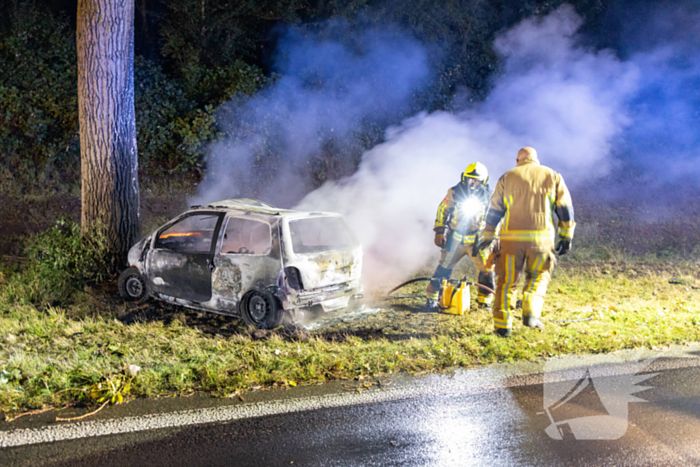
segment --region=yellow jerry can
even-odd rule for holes
[[[469,309],[470,303],[470,293],[468,284],[464,281],[460,281],[457,287],[450,284],[445,280],[442,281],[442,292],[439,304],[440,310],[445,313],[458,315],[462,315]]]

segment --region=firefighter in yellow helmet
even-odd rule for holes
[[[427,288],[426,294],[427,298],[424,311],[437,311],[442,279],[449,279],[455,266],[465,256],[469,256],[477,270],[479,283],[493,289],[494,285],[493,267],[486,267],[487,252],[477,250],[475,243],[477,235],[484,226],[484,220],[490,197],[490,190],[487,184],[488,178],[488,169],[482,164],[478,162],[469,165],[462,175],[461,182],[450,188],[438,208],[434,229],[435,233],[435,244],[442,249],[439,264]],[[491,293],[479,288],[477,302],[484,307],[488,307],[494,297]]]
[[[570,249],[575,226],[571,196],[561,175],[550,168],[540,165],[536,151],[529,146],[519,150],[516,160],[516,167],[506,172],[497,183],[486,218],[486,225],[479,242],[479,250],[489,249],[493,244],[497,228],[500,245],[496,258],[497,285],[493,314],[496,333],[505,337],[510,336],[512,325],[512,314],[516,304],[517,283],[521,274],[525,272],[525,283],[522,301],[523,324],[533,328],[543,328],[540,318],[550,275],[556,261],[555,251],[560,255],[566,254]],[[558,220],[558,230],[554,224],[554,213]]]

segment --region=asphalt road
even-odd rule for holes
[[[290,412],[236,419],[232,421],[161,429],[5,448],[0,453],[0,465],[101,466],[275,466],[279,465],[348,466],[434,465],[439,466],[496,465],[500,466],[627,465],[700,465],[700,366],[677,367],[660,365],[653,370],[658,373],[640,384],[650,388],[635,394],[648,402],[627,402],[626,393],[609,381],[620,382],[618,375],[598,375],[592,384],[561,406],[545,414],[542,377],[530,377],[511,384],[464,391],[465,378],[480,377],[480,373],[462,372],[460,384],[440,386],[438,377],[415,381],[412,386],[423,384],[431,390],[414,392],[405,398]],[[611,407],[620,407],[620,401],[624,402],[626,423],[619,439],[589,440],[576,439],[575,429],[565,421],[580,417],[608,415]],[[599,418],[595,423],[598,436],[611,436],[612,419]],[[544,431],[554,421],[564,421],[559,426],[562,440],[553,439]],[[616,388],[618,401],[605,400],[601,405],[601,394],[605,385]]]

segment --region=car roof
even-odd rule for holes
[[[315,216],[319,215],[326,216],[337,216],[340,214],[328,212],[315,212],[299,211],[274,207],[259,200],[246,198],[228,199],[210,203],[205,205],[192,206],[191,209],[221,209],[229,211],[241,211],[252,212],[274,216],[296,217]]]

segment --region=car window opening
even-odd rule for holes
[[[292,248],[294,252],[298,254],[323,252],[332,250],[354,248],[360,244],[341,217],[312,217],[310,218],[298,219],[290,221],[289,225],[292,242]]]
[[[156,242],[156,248],[170,250],[183,253],[209,253],[219,215],[203,214],[189,216],[182,219],[161,232]]]
[[[269,224],[248,219],[230,217],[228,220],[222,241],[221,252],[224,254],[238,254],[261,255],[270,253],[271,249],[271,236]]]

